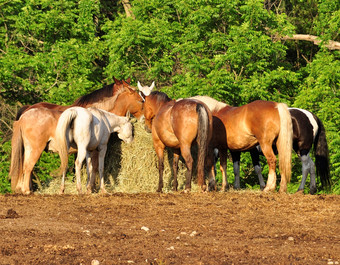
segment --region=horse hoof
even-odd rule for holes
[[[263,190],[263,192],[267,193],[270,192],[274,192],[275,189],[269,188],[270,187],[265,187]]]
[[[313,195],[317,192],[317,189],[315,187],[310,189],[310,194]]]
[[[107,194],[108,192],[107,193],[106,189],[101,189],[100,192],[102,194]]]

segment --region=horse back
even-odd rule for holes
[[[270,136],[271,140],[278,136],[280,129],[280,117],[278,111],[276,102],[258,100],[239,107],[225,107],[214,115],[224,124],[226,133],[227,143],[229,148],[235,150],[247,150],[256,145],[260,139]]]
[[[53,110],[45,108],[34,108],[25,112],[20,118],[18,122],[20,123],[21,129],[23,133],[24,141],[30,143],[30,145],[46,145],[48,141],[54,138],[55,134],[55,130],[57,125],[58,120],[62,112],[57,110]]]

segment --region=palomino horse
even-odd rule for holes
[[[173,167],[174,177],[173,188],[177,191],[177,173],[179,156],[182,155],[187,168],[185,190],[188,191],[191,189],[191,183],[193,160],[191,153],[191,147],[196,139],[198,146],[198,185],[205,191],[204,178],[204,166],[212,131],[212,117],[211,113],[204,103],[194,100],[185,99],[179,102],[171,99],[164,93],[160,92],[151,92],[154,86],[154,82],[151,87],[142,87],[138,82],[138,88],[145,95],[144,110],[144,114],[146,127],[152,132],[153,143],[158,158],[159,166],[159,179],[158,192],[161,192],[163,187],[163,169],[164,151],[165,147],[171,147],[174,151]]]
[[[56,152],[54,145],[55,130],[59,118],[62,112],[71,106],[60,106],[48,103],[39,103],[29,107],[21,116],[19,120],[14,122],[13,128],[12,145],[11,162],[10,173],[12,190],[26,194],[30,194],[31,173],[35,165],[44,149]],[[128,82],[120,81],[115,79],[115,83],[104,87],[80,98],[74,102],[72,106],[76,105],[84,107],[97,107],[124,117],[128,111],[138,119],[143,115],[143,101],[136,89],[130,86]]]
[[[291,173],[292,126],[292,120],[286,104],[267,101],[258,100],[240,107],[232,107],[228,105],[213,113],[213,136],[211,146],[219,149],[222,162],[226,161],[226,157],[227,149],[229,149],[233,158],[243,151],[249,150],[260,144],[269,166],[269,170],[268,181],[264,191],[273,191],[276,187],[276,175],[275,171],[276,165],[276,158],[272,146],[276,143],[279,154],[279,166],[281,175],[280,192],[286,192],[287,184],[290,181]],[[226,177],[224,172],[222,186],[223,190],[228,185]],[[212,166],[212,157],[209,160]]]
[[[127,117],[122,117],[99,109],[93,108],[72,107],[64,111],[59,118],[55,134],[55,144],[61,159],[61,163],[62,179],[60,192],[63,193],[65,186],[65,179],[68,163],[68,151],[71,146],[77,150],[77,158],[75,162],[76,174],[76,182],[78,193],[82,193],[81,182],[81,169],[83,161],[86,159],[87,171],[87,189],[90,193],[93,190],[94,178],[92,163],[90,161],[90,152],[95,151],[99,152],[98,160],[99,164],[100,188],[101,192],[106,193],[103,176],[104,170],[104,161],[110,134],[114,132],[118,132],[118,137],[126,143],[130,143],[133,139],[133,128]]]

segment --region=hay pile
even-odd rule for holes
[[[153,147],[152,137],[151,133],[146,132],[144,128],[144,123],[133,121],[134,129],[134,140],[131,144],[126,144],[118,138],[116,134],[111,135],[105,159],[105,170],[104,175],[107,192],[125,192],[129,193],[144,192],[155,192],[158,187],[159,174],[158,169],[158,160]],[[173,173],[172,172],[172,152],[166,149],[164,159],[164,173],[163,177],[164,185],[163,192],[168,192],[172,190]],[[184,190],[185,174],[186,170],[184,162],[180,160],[178,172],[178,190]],[[60,178],[58,177],[52,181],[43,193],[58,193],[60,186]],[[76,183],[69,180],[66,183],[65,193],[76,193]],[[83,175],[82,179],[83,189],[85,192],[86,178],[86,171],[83,167]],[[198,190],[197,185],[192,182],[192,191]],[[196,165],[194,162],[194,172],[193,179],[196,180],[195,171],[196,173]],[[97,176],[97,189],[99,184],[99,176]]]

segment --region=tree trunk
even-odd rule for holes
[[[133,17],[131,18],[135,19],[135,17],[131,9],[131,5],[129,1],[130,0],[122,0],[122,3],[124,7],[125,12],[127,17]]]

